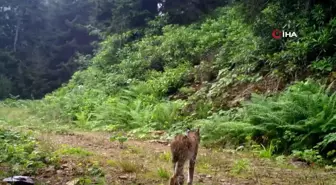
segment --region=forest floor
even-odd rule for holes
[[[168,184],[169,178],[172,172],[172,167],[168,142],[159,142],[159,140],[141,140],[131,139],[125,142],[122,149],[119,143],[110,141],[111,133],[103,132],[97,132],[79,131],[64,129],[52,132],[44,130],[42,125],[39,126],[28,124],[28,118],[23,122],[18,120],[18,116],[10,116],[14,113],[7,110],[7,115],[0,109],[0,116],[5,116],[2,126],[23,131],[32,130],[39,141],[41,146],[47,148],[60,154],[60,159],[59,164],[52,166],[48,166],[38,171],[36,176],[32,176],[38,184],[59,185],[69,185],[82,184],[84,178],[87,184],[107,184],[109,185],[120,184],[130,185],[135,184],[152,185]],[[259,153],[250,151],[240,151],[225,149],[207,149],[201,146],[196,164],[195,185],[264,185],[315,185],[319,184],[328,185],[335,185],[336,173],[323,168],[293,164],[290,159],[278,160],[274,158],[260,158]],[[30,123],[35,122],[34,119],[29,119]],[[186,164],[185,171],[189,168]]]

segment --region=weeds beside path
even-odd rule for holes
[[[34,177],[38,184],[58,185],[85,184],[123,184],[128,185],[137,184],[150,185],[167,184],[172,171],[172,167],[168,145],[150,141],[130,140],[125,143],[125,148],[120,148],[119,143],[110,141],[111,133],[101,132],[91,132],[77,131],[66,129],[62,129],[51,132],[49,131],[53,129],[43,129],[49,126],[43,124],[38,118],[29,116],[24,119],[25,113],[17,109],[0,110],[1,115],[4,117],[2,126],[7,127],[12,130],[20,130],[24,132],[29,129],[35,133],[34,135],[38,140],[41,147],[53,152],[59,156],[59,160],[57,164],[47,166],[37,171]],[[258,153],[248,151],[222,150],[201,148],[199,154],[196,166],[195,185],[241,185],[245,184],[258,185],[293,185],[314,185],[318,184],[331,185],[335,185],[336,173],[315,167],[296,167],[286,159],[277,160],[268,158],[260,158]],[[13,116],[15,112],[18,116]]]

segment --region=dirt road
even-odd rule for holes
[[[131,140],[126,142],[124,148],[120,148],[119,143],[109,141],[110,135],[106,133],[90,132],[77,132],[73,133],[54,134],[50,133],[41,134],[39,138],[45,146],[62,154],[60,166],[52,166],[40,171],[36,178],[40,184],[62,185],[66,184],[70,185],[78,182],[80,178],[86,177],[86,184],[125,184],[129,185],[133,184],[156,185],[168,183],[168,179],[172,172],[172,165],[170,161],[169,145],[151,141],[141,141]],[[334,185],[335,175],[322,169],[314,169],[310,167],[295,167],[286,160],[282,161],[267,159],[261,159],[257,153],[231,150],[218,150],[201,148],[199,154],[197,164],[194,184],[215,185],[254,185],[258,184],[267,185],[296,185],[300,184],[309,185],[317,184]]]

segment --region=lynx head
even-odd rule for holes
[[[187,136],[191,138],[193,138],[199,142],[200,142],[200,129],[198,128],[195,130],[190,130],[188,127],[187,132]]]

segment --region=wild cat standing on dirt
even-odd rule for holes
[[[189,161],[188,185],[192,185],[195,166],[199,143],[200,143],[200,133],[198,128],[196,131],[190,131],[188,128],[186,135],[177,135],[171,143],[172,161],[173,162],[174,174],[170,179],[170,185],[183,185],[184,183],[184,177],[183,173],[184,165],[186,161]]]

